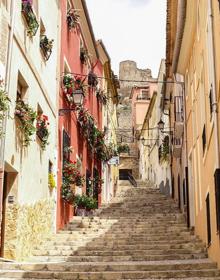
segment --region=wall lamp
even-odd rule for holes
[[[165,127],[165,124],[161,118],[160,121],[158,123],[158,128],[162,133],[166,133],[169,134],[173,133],[173,128],[171,127],[166,128],[170,130],[166,131],[163,129],[165,129],[164,125]]]
[[[73,111],[78,111],[82,106],[84,102],[84,96],[85,98],[83,90],[79,89],[76,89],[71,97],[72,99],[72,103],[74,103],[74,107],[70,108],[63,109],[59,109],[59,116],[63,116],[63,114]]]
[[[152,141],[150,140],[154,141],[158,141],[160,139],[146,139],[143,137],[139,140],[141,140],[143,146],[150,147],[152,146],[149,144],[145,144],[145,141]]]

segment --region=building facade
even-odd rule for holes
[[[74,198],[77,194],[80,195],[84,194],[97,200],[99,207],[103,201],[109,201],[113,195],[115,184],[117,184],[117,168],[109,167],[107,163],[112,155],[113,149],[110,144],[116,145],[115,140],[115,131],[108,137],[105,126],[111,129],[113,125],[117,126],[116,112],[117,96],[117,90],[115,86],[114,77],[111,70],[110,59],[104,46],[101,41],[96,42],[85,0],[80,1],[62,1],[62,20],[61,57],[60,70],[61,74],[60,81],[59,108],[59,130],[58,134],[59,142],[58,171],[58,196],[57,219],[57,228],[63,228],[72,218],[78,210],[74,205]],[[67,167],[77,170],[82,178],[78,181],[71,182],[68,177]],[[112,110],[111,115],[114,121],[109,121],[109,110]],[[77,103],[75,98],[81,95],[81,102]]]
[[[1,157],[4,164],[3,169],[3,211],[1,237],[1,248],[3,257],[21,259],[29,255],[35,246],[40,242],[41,238],[55,231],[56,207],[56,194],[55,187],[57,163],[57,97],[58,65],[60,22],[59,4],[55,1],[34,1],[3,1],[8,11],[10,25],[9,48],[9,57],[6,67],[8,72],[7,89],[10,100],[10,106],[7,120],[2,128],[4,132],[2,139]],[[53,18],[48,18],[49,9],[53,14]]]
[[[183,118],[184,122],[183,129],[183,134],[177,142],[174,138],[173,149],[178,150],[177,159],[174,165],[173,173],[174,187],[174,195],[179,202],[180,208],[186,203],[186,211],[188,219],[188,224],[195,229],[195,233],[207,244],[209,256],[220,264],[219,235],[220,200],[219,183],[219,116],[218,112],[219,106],[219,38],[218,25],[220,20],[219,13],[219,1],[207,0],[194,1],[168,1],[167,34],[167,78],[175,83],[171,91],[172,100],[179,97],[179,101],[170,107],[173,117],[178,112],[177,107],[177,103],[181,104],[180,99],[182,97],[182,107],[184,111]],[[182,125],[177,124],[178,120],[174,118],[174,129],[178,130]]]
[[[167,195],[171,195],[171,172],[170,168],[171,160],[170,150],[171,134],[169,122],[169,117],[166,111],[164,114],[163,93],[165,88],[164,84],[165,80],[165,60],[162,60],[160,67],[157,81],[154,86],[151,96],[150,102],[147,107],[147,111],[145,114],[140,131],[138,143],[140,152],[139,171],[141,175],[142,181],[150,181],[156,188],[160,188],[161,192]],[[161,120],[164,124],[164,128],[160,130],[158,124]]]
[[[107,145],[112,147],[116,151],[117,151],[117,130],[118,126],[117,110],[118,100],[119,102],[118,93],[119,83],[117,78],[111,69],[111,60],[103,43],[100,39],[97,43],[97,46],[100,60],[104,66],[102,76],[104,77],[103,82],[103,91],[107,98],[103,105],[102,126],[103,131],[107,130],[106,131],[106,141]],[[109,203],[115,195],[117,188],[118,184],[119,170],[118,165],[119,165],[117,152],[115,153],[114,161],[103,162],[102,175],[104,181],[102,191],[102,203]]]

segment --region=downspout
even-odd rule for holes
[[[210,30],[211,42],[211,52],[210,52],[212,64],[213,66],[211,70],[212,72],[211,81],[212,79],[213,95],[213,101],[212,106],[213,114],[214,128],[215,134],[214,139],[215,137],[216,158],[216,168],[217,170],[220,166],[219,149],[219,137],[218,110],[216,90],[216,80],[217,82],[216,73],[215,50],[215,40],[213,32],[214,28],[213,15],[213,9],[212,0],[209,0],[208,5],[208,14],[210,18],[210,22],[211,26]]]
[[[10,28],[9,34],[8,45],[8,50],[6,64],[5,86],[5,90],[8,94],[9,90],[9,85],[11,68],[13,43],[13,39],[15,22],[15,0],[11,0],[10,13],[11,17],[10,20],[10,24],[9,28]],[[7,121],[7,116],[5,116],[3,121],[2,128],[3,134],[0,145],[1,145],[0,150],[0,191],[1,195],[3,193],[4,175],[4,166],[5,146],[5,137]],[[1,210],[0,214],[0,218],[2,221],[2,201],[0,205]]]

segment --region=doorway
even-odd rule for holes
[[[119,172],[119,180],[129,180],[129,173],[132,174],[132,170],[130,169],[120,169]]]
[[[4,181],[3,186],[2,203],[2,213],[1,230],[1,239],[0,256],[3,257],[4,257],[4,251],[5,235],[5,230],[6,214],[6,205],[7,193],[7,189],[8,173],[6,172],[4,172]]]

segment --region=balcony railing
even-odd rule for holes
[[[42,35],[40,41],[40,47],[42,52],[44,56],[46,61],[49,59],[52,53],[53,41],[55,40],[49,40],[46,35]]]
[[[32,37],[33,36],[35,36],[39,27],[39,24],[35,15],[33,11],[31,3],[27,0],[23,0],[22,3],[22,13],[26,21],[28,27],[27,34]]]

